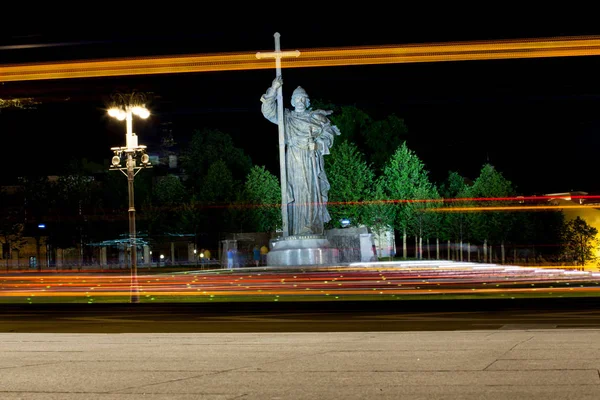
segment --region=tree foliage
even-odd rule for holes
[[[341,130],[340,141],[347,140],[355,144],[363,154],[368,165],[370,165],[375,172],[379,173],[394,152],[403,142],[408,133],[408,129],[403,119],[393,114],[387,116],[383,119],[378,120],[373,118],[363,110],[353,105],[338,106],[313,102],[313,104],[319,104],[318,108],[331,109],[335,111],[330,117],[331,121]]]
[[[222,161],[230,172],[234,180],[243,181],[253,165],[250,158],[241,148],[236,147],[231,136],[218,130],[213,129],[195,130],[186,150],[182,153],[181,162],[182,166],[186,173],[193,193],[205,192],[205,178],[213,164],[218,161]]]
[[[327,208],[332,218],[328,225],[335,228],[340,227],[340,219],[349,218],[352,226],[358,226],[364,224],[364,201],[369,200],[375,178],[375,174],[365,161],[364,156],[353,143],[343,140],[337,144],[331,153],[325,160],[325,167],[330,186],[328,204]]]
[[[449,171],[447,178],[440,186],[441,196],[445,199],[443,207],[451,210],[443,212],[443,228],[441,237],[447,240],[452,240],[456,242],[462,242],[471,240],[472,236],[470,230],[470,219],[466,211],[452,211],[451,208],[463,208],[473,203],[462,200],[469,197],[469,189],[464,178],[457,171]]]
[[[514,243],[518,243],[523,250],[519,252],[521,256],[526,257],[534,254],[533,251],[547,260],[557,261],[562,255],[565,226],[565,216],[561,211],[545,210],[535,210],[535,211],[516,213],[515,225],[519,229],[513,229],[513,234],[511,240]]]
[[[394,115],[390,115],[384,119],[375,121],[363,131],[364,145],[368,152],[369,156],[368,160],[373,166],[375,170],[380,170],[390,158],[396,149],[405,142],[403,138],[407,136],[408,130],[404,120]]]
[[[52,201],[52,185],[47,176],[35,175],[20,177],[21,189],[21,193],[24,203],[24,224],[25,234],[35,239],[37,260],[40,260],[42,239],[48,234],[37,227],[39,223],[47,223],[46,219],[50,218],[50,214]],[[38,269],[42,265],[38,262]]]
[[[491,164],[485,164],[473,184],[467,185],[467,179],[452,170],[439,188],[431,182],[424,164],[404,141],[408,131],[405,121],[393,114],[378,120],[356,106],[334,106],[313,100],[313,107],[333,110],[331,120],[341,131],[324,163],[330,184],[328,209],[332,219],[327,228],[338,227],[341,218],[349,218],[353,225],[367,225],[374,231],[383,232],[391,227],[417,237],[434,236],[459,241],[511,242],[534,246],[545,246],[549,253],[562,255],[582,263],[591,260],[595,244],[591,240],[593,229],[580,220],[570,221],[566,227],[562,212],[514,212],[504,211],[450,212],[431,212],[435,207],[495,206],[514,205],[515,188]],[[263,167],[254,166],[244,150],[236,146],[231,136],[216,129],[195,130],[181,155],[182,179],[172,175],[156,176],[165,172],[157,167],[135,177],[135,205],[141,205],[141,223],[151,234],[160,235],[167,232],[194,233],[246,230],[270,232],[281,228],[281,192],[278,179]],[[83,233],[90,232],[86,239],[108,237],[111,230],[89,222],[86,216],[95,216],[115,232],[127,232],[127,180],[122,173],[98,166],[84,159],[70,165],[56,183],[50,183],[46,177],[29,176],[21,179],[23,204],[4,212],[0,232],[0,242],[17,247],[22,234],[36,237],[39,252],[39,239],[44,232],[34,228],[50,219],[61,227],[53,237],[54,243],[65,247],[81,242]],[[162,152],[172,153],[175,142],[171,135],[162,144]],[[101,180],[91,181],[89,177],[101,170],[105,172]],[[26,223],[27,231],[19,230],[20,222]],[[440,201],[459,198],[462,201]]]
[[[516,194],[511,182],[506,179],[494,166],[488,163],[483,165],[479,175],[472,185],[468,190],[469,197],[476,199],[474,204],[483,207],[494,207],[501,206],[518,205],[517,200],[510,200],[510,198],[514,198]],[[499,243],[509,238],[515,225],[516,218],[514,212],[503,210],[497,211],[479,211],[470,213],[472,227],[475,237],[481,241],[487,240],[493,243]]]
[[[388,196],[387,196],[385,188],[385,182],[382,178],[378,178],[375,182],[372,189],[369,200],[364,204],[363,217],[364,224],[370,228],[372,232],[374,232],[380,240],[386,232],[393,228],[396,216],[396,209],[394,204]],[[382,248],[381,243],[379,243],[379,248]]]
[[[25,245],[26,241],[23,234],[23,209],[17,202],[11,201],[11,197],[4,188],[0,188],[0,251],[2,251],[2,256],[6,261],[6,269],[8,270],[10,255],[11,251],[19,251]]]
[[[206,236],[202,228],[207,226],[207,220],[205,211],[202,204],[196,195],[194,195],[185,201],[180,208],[180,212],[178,214],[179,219],[178,232],[187,233],[193,233],[195,238],[195,244],[198,245],[198,235]]]
[[[564,246],[563,255],[567,260],[571,260],[582,266],[588,262],[596,259],[596,253],[599,244],[597,238],[598,230],[585,222],[581,217],[577,216],[576,218],[567,222],[564,231]]]
[[[80,246],[80,251],[83,256],[83,244],[96,239],[92,237],[98,231],[90,226],[93,222],[90,218],[100,206],[100,195],[101,189],[91,174],[96,171],[96,167],[84,159],[80,161],[75,160],[70,163],[68,168],[51,187],[53,194],[53,215],[60,221],[61,229],[51,229],[51,245],[61,248]]]
[[[402,143],[387,163],[383,169],[382,182],[386,196],[395,202],[397,210],[394,226],[397,230],[409,232],[417,236],[421,236],[423,226],[420,219],[416,214],[422,211],[429,206],[425,200],[429,200],[438,198],[436,189],[429,179],[428,172],[416,153],[407,147],[406,143]]]
[[[180,223],[179,223],[181,208],[187,198],[186,190],[181,181],[177,176],[171,175],[156,178],[153,188],[153,196],[147,199],[142,206],[141,215],[144,223],[140,228],[143,226],[150,236],[159,236],[168,233],[180,233]]]
[[[354,106],[342,106],[340,107],[330,106],[336,110],[330,117],[332,123],[338,127],[341,133],[339,140],[340,142],[345,140],[355,144],[359,147],[364,144],[363,136],[369,127],[373,122],[372,118],[364,111]]]
[[[274,232],[282,227],[281,198],[281,191],[279,182],[276,176],[267,171],[264,166],[254,166],[251,170],[246,179],[244,186],[244,207],[246,211],[247,219],[251,229],[257,232]]]

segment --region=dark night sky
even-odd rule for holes
[[[448,170],[456,170],[472,178],[476,177],[483,163],[490,162],[525,195],[574,190],[600,193],[600,179],[596,176],[597,152],[600,146],[600,113],[599,56],[522,60],[450,62],[294,69],[284,69],[284,97],[288,97],[295,86],[302,85],[312,98],[339,104],[355,104],[380,119],[392,113],[406,120],[409,131],[408,144],[424,162],[435,180],[444,179]],[[160,122],[172,122],[175,140],[183,144],[193,128],[214,127],[231,134],[257,164],[266,164],[276,175],[277,128],[261,117],[259,98],[274,77],[274,70],[263,70],[150,76],[5,83],[0,86],[0,98],[33,96],[43,102],[34,110],[0,110],[0,126],[5,152],[4,177],[24,173],[26,166],[51,173],[73,155],[101,161],[111,156],[110,147],[124,145],[124,125],[105,116],[105,100],[117,90],[134,90],[153,91],[152,118],[147,121],[134,120],[134,128],[142,143],[152,147],[157,141]],[[548,23],[549,28],[533,27],[529,24],[487,24],[483,21],[471,29],[446,29],[454,25],[403,24],[399,26],[358,24],[349,24],[343,28],[329,24],[297,26],[291,23],[230,25],[173,30],[163,33],[122,33],[90,27],[65,34],[50,30],[23,29],[4,33],[0,42],[0,61],[7,63],[162,54],[240,51],[266,51],[273,48],[273,32],[281,32],[282,50],[325,47],[581,35],[596,35],[600,32]],[[15,49],[16,44],[50,44],[61,46]]]

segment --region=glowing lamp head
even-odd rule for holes
[[[143,106],[134,106],[132,109],[132,113],[143,119],[145,119],[149,117],[150,113],[148,109],[147,109]]]
[[[121,121],[125,119],[127,114],[126,113],[124,110],[117,108],[112,108],[108,110],[108,115]]]

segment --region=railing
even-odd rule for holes
[[[96,263],[83,263],[83,264],[72,262],[53,263],[40,265],[32,265],[27,261],[22,259],[20,260],[0,260],[0,274],[4,273],[53,272],[125,272],[130,270],[130,264],[121,262],[109,262],[105,264]],[[221,261],[214,259],[202,262],[188,261],[176,261],[175,263],[165,262],[146,264],[138,264],[138,270],[141,271],[179,269],[185,269],[189,270],[200,269],[217,269],[222,268]]]

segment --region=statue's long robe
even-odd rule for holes
[[[324,170],[324,160],[323,156],[329,154],[329,150],[333,143],[333,138],[338,131],[325,116],[326,112],[320,110],[297,112],[285,108],[284,113],[286,169],[287,186],[286,190],[288,206],[288,227],[290,235],[308,235],[313,234],[320,235],[324,234],[324,224],[331,219],[326,207],[330,185]],[[266,119],[278,125],[276,94],[268,92],[261,98],[262,102],[261,111]],[[309,147],[310,143],[316,143],[316,150],[312,151]]]

